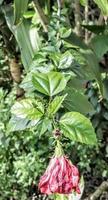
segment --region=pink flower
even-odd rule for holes
[[[40,188],[41,193],[48,194],[48,195],[54,193],[64,194],[68,194],[72,193],[73,190],[77,192],[78,193],[80,193],[79,185],[79,181],[80,177],[79,176],[79,172],[76,166],[74,166],[65,156],[62,156],[58,157],[53,157],[50,162],[49,165],[44,174],[40,179],[39,186],[39,190]]]

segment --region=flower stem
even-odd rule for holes
[[[65,155],[64,154],[61,144],[59,140],[57,140],[57,144],[55,150],[55,156],[58,157]]]

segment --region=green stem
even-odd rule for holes
[[[64,154],[60,141],[57,139],[56,142],[57,142],[55,150],[55,156],[58,157],[65,155]]]
[[[67,198],[63,195],[65,194],[56,194],[58,195],[54,195],[54,200],[66,200]]]

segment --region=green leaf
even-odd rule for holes
[[[69,81],[68,86],[75,89],[75,90],[79,90],[79,91],[84,93],[86,88],[85,87],[85,86],[87,82],[88,81],[83,78],[81,80],[78,76],[77,78],[73,78]]]
[[[31,27],[31,22],[29,20],[25,19],[24,19],[22,23],[15,27],[14,25],[14,21],[13,12],[12,8],[8,6],[5,6],[3,10],[5,15],[6,21],[9,28],[12,32],[14,34],[15,38],[17,41],[21,52],[21,56],[22,62],[26,70],[28,71],[30,67],[33,60],[33,58],[37,50],[39,50],[40,46],[40,39],[38,34],[37,29],[36,27]]]
[[[90,69],[91,67],[91,72],[92,72],[94,76],[97,81],[98,82],[101,94],[103,94],[103,86],[101,77],[100,68],[98,60],[98,58],[97,58],[95,53],[90,49],[89,49],[85,51],[81,50],[81,52],[85,59],[87,64],[89,67]]]
[[[101,10],[101,11],[104,16],[108,16],[108,0],[94,0],[94,1],[98,6]]]
[[[87,2],[87,0],[80,0],[81,5],[86,6]]]
[[[29,120],[26,118],[21,118],[14,116],[12,116],[7,127],[7,130],[10,132],[22,130],[24,130],[28,128],[30,128],[36,126],[39,121],[39,119],[33,120]]]
[[[35,14],[36,12],[33,10],[27,10],[29,11],[25,12],[23,16],[25,17],[23,18],[29,19],[27,18],[32,18]]]
[[[86,96],[82,93],[81,92],[81,91],[76,90],[72,88],[66,88],[66,90],[67,94],[68,94],[63,103],[64,107],[68,110],[71,111],[75,111],[80,112],[80,113],[85,115],[90,112],[94,111],[93,107],[89,101],[88,100]]]
[[[91,70],[92,75],[93,73],[93,80],[95,76],[95,78],[98,82],[100,89],[101,93],[103,92],[102,83],[100,71],[98,60],[98,57],[97,59],[96,55],[89,46],[86,45],[78,36],[73,33],[69,36],[69,37],[65,39],[68,42],[73,45],[74,45],[79,48],[79,51],[84,58],[87,64],[87,68],[88,66],[90,71]]]
[[[66,69],[70,67],[74,60],[74,59],[70,52],[68,51],[64,53],[61,57],[58,68],[61,69]]]
[[[105,25],[83,25],[81,26],[88,30],[92,32],[92,33],[99,34],[104,32],[106,27]]]
[[[33,76],[32,80],[33,84],[38,92],[39,92],[48,96],[50,96],[50,97],[55,95],[61,92],[66,86],[66,80],[62,73],[58,72],[51,72],[47,73],[35,73]]]
[[[22,21],[23,15],[25,12],[26,12],[29,0],[14,0],[14,24],[16,25]]]
[[[33,92],[35,89],[34,85],[33,87],[32,78],[32,74],[31,73],[27,73],[27,74],[23,79],[20,85],[20,87],[24,89],[24,91],[29,92]]]
[[[18,102],[17,102],[13,105],[11,109],[11,113],[18,117],[22,119],[26,118],[30,120],[33,120],[40,119],[43,115],[42,109],[41,111],[40,108],[35,108],[31,100],[29,99],[25,99],[23,100],[22,100]]]
[[[50,119],[46,118],[44,118],[41,123],[40,136],[40,137],[47,131],[49,126],[51,123]]]
[[[33,101],[29,99],[26,99],[22,100],[20,102],[16,102],[11,109],[12,114],[13,114],[9,122],[8,126],[8,130],[11,131],[23,130],[29,128],[33,127],[33,126],[37,125],[37,124],[40,120],[44,113],[44,111],[43,106],[41,102],[37,102],[35,99],[35,102],[31,102]]]
[[[4,0],[0,0],[0,4],[1,6]]]
[[[52,102],[50,104],[48,108],[48,112],[47,110],[48,114],[48,115],[52,115],[56,113],[58,111],[62,104],[66,96],[66,95],[62,96],[56,96]]]
[[[62,26],[59,30],[60,37],[65,38],[69,37],[69,35],[70,35],[72,31],[70,27],[66,27]]]
[[[88,46],[83,42],[83,40],[74,33],[72,32],[69,37],[64,39],[66,42],[70,43],[70,44],[75,46],[86,50],[87,48],[88,50]]]
[[[97,141],[95,133],[91,123],[89,119],[88,119],[84,116],[81,114],[77,112],[69,112],[67,113],[61,117],[60,121],[60,125],[61,129],[62,130],[65,137],[67,137],[72,140],[75,141],[91,145],[96,145],[97,143]]]
[[[17,29],[16,28],[14,34],[15,36],[17,41],[20,48],[22,61],[25,68],[26,69],[28,70],[29,69],[31,64],[36,51],[38,50],[40,45],[40,41],[38,33],[36,28],[30,28],[30,26],[29,22],[25,21],[26,22],[22,21],[24,22],[20,25],[19,25]],[[34,35],[34,37],[31,36]]]
[[[91,48],[92,48],[99,60],[101,60],[101,59],[103,56],[108,50],[108,35],[102,35],[104,34],[96,36],[93,38],[92,39],[90,43]]]

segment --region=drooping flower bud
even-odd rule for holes
[[[40,188],[41,193],[48,194],[48,195],[51,194],[55,193],[64,194],[69,194],[73,192],[71,191],[77,191],[75,192],[80,193],[79,185],[79,181],[80,177],[79,176],[79,172],[76,166],[73,165],[70,160],[67,159],[66,156],[61,155],[59,156],[54,156],[50,161],[49,165],[44,174],[40,179],[39,186],[39,190]]]
[[[59,138],[62,134],[60,130],[60,128],[59,130],[58,128],[54,130],[53,133],[55,137],[55,138]]]

